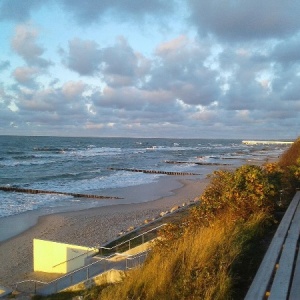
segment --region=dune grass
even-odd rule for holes
[[[232,272],[233,268],[240,263],[239,259],[246,246],[255,238],[263,233],[264,225],[268,216],[263,212],[259,212],[252,215],[247,222],[236,222],[227,214],[221,216],[212,223],[210,227],[203,227],[192,234],[186,234],[172,244],[168,251],[161,252],[160,245],[155,249],[147,263],[142,267],[128,272],[124,281],[118,285],[109,287],[103,290],[99,299],[119,299],[216,299],[222,300],[235,298],[233,288],[238,280],[237,275]],[[247,264],[252,264],[249,260]]]
[[[294,142],[281,156],[278,162],[279,166],[283,167],[287,167],[299,164],[300,163],[299,158],[300,160],[300,138],[299,138],[294,141]]]

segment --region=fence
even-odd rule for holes
[[[47,295],[51,294],[56,293],[71,286],[87,280],[92,278],[100,274],[113,269],[122,270],[131,269],[143,263],[147,257],[148,251],[145,251],[136,255],[125,255],[121,253],[118,253],[111,255],[108,257],[99,258],[97,261],[76,270],[54,280],[50,282],[45,282],[34,280],[27,280],[19,282],[16,284],[14,289],[15,291],[31,293],[43,295]],[[112,260],[117,257],[121,260]]]
[[[116,242],[110,242],[107,246],[102,246],[99,249],[99,254],[102,256],[111,255],[109,254],[115,253],[124,252],[147,242],[155,238],[157,235],[158,230],[165,226],[167,224],[163,224],[158,226],[140,234],[133,237],[117,244],[113,244]],[[121,239],[117,239],[116,241],[117,242]],[[107,247],[110,245],[112,245],[111,247]]]
[[[149,250],[132,255],[125,254],[119,252],[124,252],[153,239],[157,235],[157,231],[167,224],[163,224],[125,241],[112,246],[113,247],[99,247],[99,253],[103,256],[95,258],[97,261],[73,271],[50,282],[45,282],[34,280],[26,280],[16,283],[15,288],[16,291],[26,292],[43,295],[47,295],[59,292],[60,291],[78,283],[88,280],[106,271],[114,269],[121,270],[132,269],[142,264],[145,260],[149,251]],[[67,261],[63,263],[69,262]]]

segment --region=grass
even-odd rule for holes
[[[284,168],[297,164],[300,157],[300,138],[299,138],[294,141],[294,142],[281,156],[278,163],[279,165],[280,166]]]
[[[267,217],[264,212],[255,214],[246,222],[235,222],[227,213],[215,221],[211,227],[203,227],[192,234],[185,234],[181,239],[176,241],[167,251],[161,252],[159,247],[155,250],[147,263],[141,268],[128,272],[127,276],[122,283],[103,290],[99,299],[120,299],[191,299],[232,299],[233,295],[233,288],[238,280],[237,275],[232,273],[233,268],[240,264],[240,258],[245,246],[262,234]]]

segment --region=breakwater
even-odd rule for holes
[[[138,169],[124,168],[116,168],[110,167],[109,170],[121,171],[138,172],[144,173],[159,174],[169,175],[178,176],[195,175],[202,175],[198,173],[184,172],[173,172],[169,171],[151,170]]]
[[[103,199],[121,199],[123,198],[111,196],[93,195],[89,194],[73,193],[64,192],[50,191],[44,190],[28,189],[13,187],[0,187],[1,192],[2,191],[9,192],[14,192],[32,194],[53,194],[71,196],[77,198],[84,198]]]
[[[172,164],[193,164],[207,166],[216,166],[229,165],[231,164],[215,163],[201,162],[197,162],[181,161],[165,161],[165,163]]]

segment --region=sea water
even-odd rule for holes
[[[166,175],[153,173],[130,172],[122,169],[152,170],[167,172],[189,172],[199,174],[198,178],[202,178],[215,169],[227,165],[236,166],[256,160],[262,161],[269,157],[277,157],[289,146],[283,145],[244,145],[241,140],[193,139],[120,138],[42,137],[8,136],[0,136],[0,186],[73,193],[105,194],[105,190],[139,185],[156,182]],[[10,216],[37,209],[53,207],[70,206],[83,202],[92,206],[107,202],[75,198],[67,196],[48,194],[35,194],[15,193],[0,191],[0,217]]]

